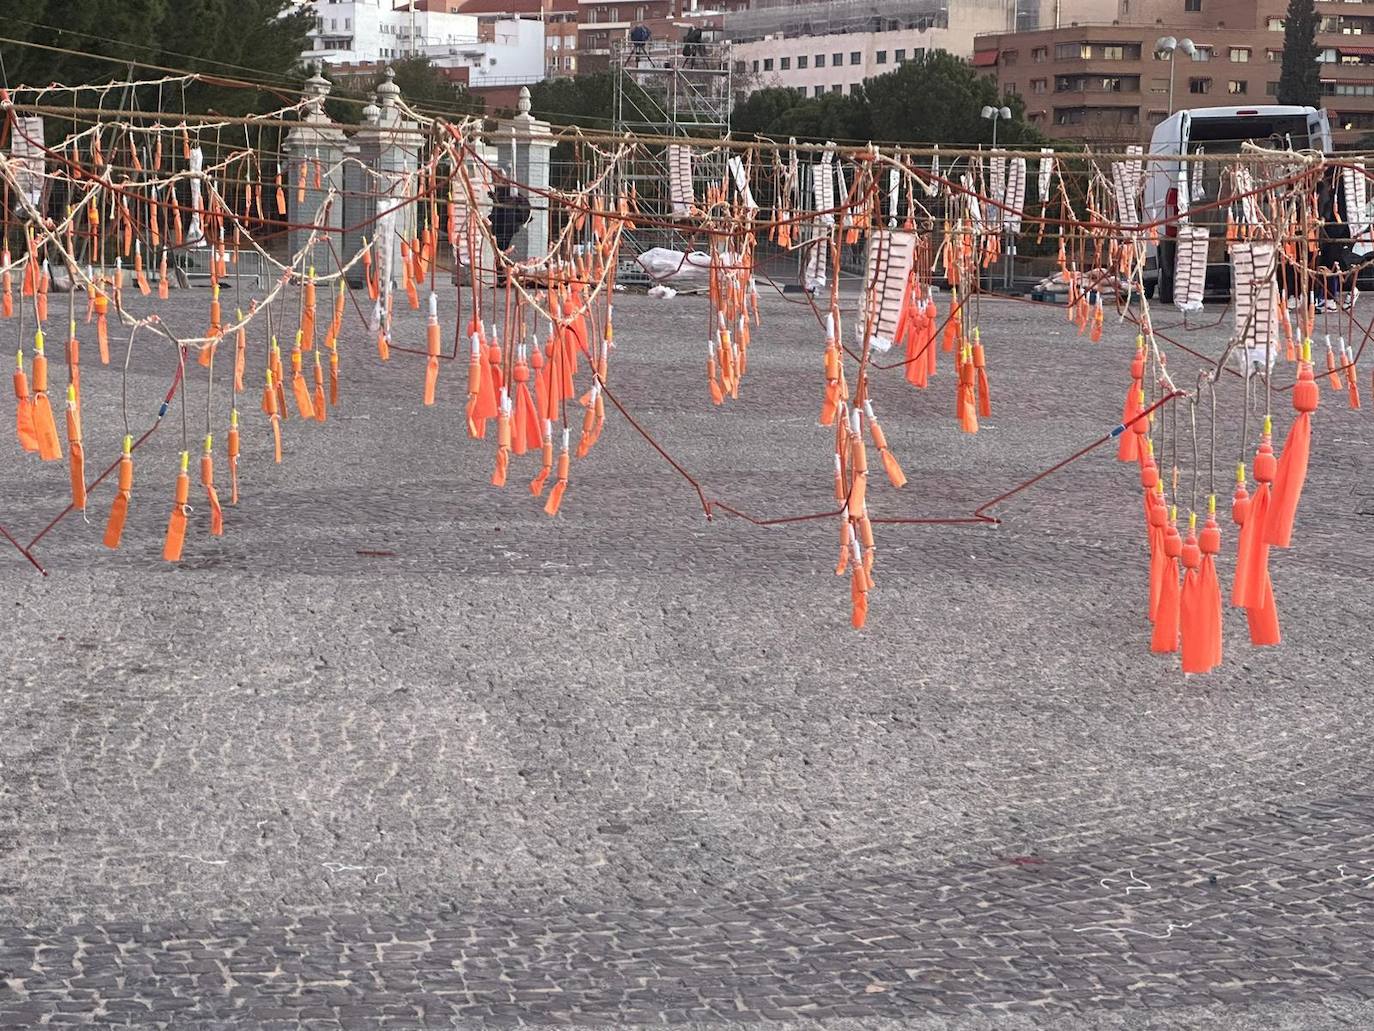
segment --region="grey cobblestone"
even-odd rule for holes
[[[0,559],[12,629],[0,644],[0,1026],[105,1022],[142,1012],[147,1027],[386,1026],[386,1021],[666,1022],[809,1018],[965,1026],[1139,1026],[1367,1026],[1369,799],[1354,790],[1368,777],[1370,542],[1349,487],[1368,482],[1368,419],[1325,392],[1296,546],[1272,560],[1286,645],[1255,652],[1228,611],[1226,667],[1191,681],[1148,652],[1137,491],[1127,468],[1095,455],[1010,502],[998,530],[882,527],[870,629],[852,634],[827,526],[755,529],[693,510],[694,496],[613,413],[593,456],[576,465],[563,516],[549,521],[521,488],[489,489],[490,447],[465,440],[460,417],[464,375],[446,362],[435,409],[420,409],[418,365],[376,362],[366,335],[351,325],[344,339],[344,404],[323,428],[286,423],[288,462],[275,467],[259,419],[245,415],[243,501],[211,541],[197,512],[181,569],[157,559],[180,434],[175,410],[138,458],[134,509],[119,553],[98,545],[109,490],[94,491],[90,524],[68,519],[38,548],[52,578]],[[814,429],[818,337],[805,308],[768,298],[740,400],[716,412],[679,344],[700,334],[702,303],[620,297],[614,389],[709,489],[770,515],[828,508],[825,434]],[[982,319],[997,407],[976,438],[957,434],[947,417],[948,375],[925,395],[880,378],[873,396],[913,485],[900,495],[877,483],[871,504],[889,516],[957,514],[1057,460],[1116,422],[1130,341],[1073,339],[1060,310],[985,304]],[[65,503],[65,474],[21,459],[9,434],[0,437],[0,522],[34,531]],[[82,370],[89,461],[113,457],[119,377],[88,356]],[[136,353],[129,383],[136,425],[166,390],[167,356]],[[192,444],[205,381],[192,371]],[[1189,345],[1216,350],[1223,331],[1200,329]]]

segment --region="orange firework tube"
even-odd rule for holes
[[[411,273],[411,263],[406,251],[406,245],[402,241],[402,282],[409,306],[413,310],[419,310],[419,301],[414,278]]]
[[[33,367],[32,419],[40,458],[44,461],[61,461],[62,454],[54,418],[47,392],[47,360],[45,355],[43,334],[40,330],[35,333]]]
[[[323,187],[323,168],[322,163],[317,156],[312,166],[313,172],[313,188],[320,191]]]
[[[344,279],[340,275],[335,301],[332,319],[327,342],[331,349],[335,346],[339,332],[340,333],[345,310],[346,290]]]
[[[87,499],[84,477],[84,452],[79,410],[75,387],[68,386],[66,413],[66,424],[70,461],[69,468],[73,507],[78,511],[85,512]]]
[[[495,466],[491,480],[492,485],[500,487],[506,484],[512,441],[511,415],[512,407],[508,395],[503,391],[501,399],[501,406],[497,421],[497,438],[498,446]]]
[[[0,296],[0,313],[6,318],[13,317],[13,289],[11,265],[11,255],[7,246],[0,255],[0,262],[3,266],[3,272],[0,272],[0,288],[3,292]]]
[[[1325,338],[1326,348],[1326,364],[1327,372],[1326,376],[1330,389],[1337,391],[1343,389],[1337,370],[1337,365],[1329,333]]]
[[[239,325],[236,334],[234,377],[234,392],[241,392],[244,388],[244,375],[246,371],[246,327],[242,310],[236,309],[235,315],[236,321]]]
[[[273,337],[270,358],[271,369],[273,373],[274,397],[276,404],[278,417],[283,421],[290,417],[286,401],[286,390],[285,377],[280,350],[275,337]]]
[[[238,459],[240,451],[240,436],[238,422],[238,412],[235,408],[231,410],[230,426],[228,434],[227,447],[228,460],[231,479],[231,504],[238,505]]]
[[[189,493],[189,452],[183,451],[180,455],[180,471],[176,480],[174,504],[170,516],[164,541],[163,556],[164,560],[171,562],[179,561],[182,554],[187,521]]]
[[[897,460],[890,450],[884,434],[873,413],[871,402],[865,398],[864,405],[864,410],[870,432],[883,464],[886,475],[893,486],[899,489],[905,485],[907,480]]]
[[[275,176],[276,202],[277,214],[280,216],[285,216],[287,210],[285,193],[283,189],[281,173],[279,169]]]
[[[571,432],[567,429],[563,429],[562,444],[558,459],[556,482],[550,492],[544,510],[550,517],[556,516],[558,512],[567,487],[570,462],[569,447],[569,437]]]
[[[437,318],[437,298],[432,292],[429,297],[429,312],[427,330],[427,357],[423,396],[423,404],[428,407],[434,404],[436,387],[439,370],[440,338],[440,329]]]
[[[848,496],[848,504],[852,518],[859,519],[866,515],[867,460],[865,447],[860,430],[860,416],[858,410],[853,410],[850,415],[849,437],[850,445],[849,461],[852,472],[851,486]]]
[[[314,346],[316,325],[316,299],[315,272],[313,266],[309,271],[309,275],[303,287],[304,303],[301,322],[302,340],[302,349],[307,352],[313,350]]]
[[[979,328],[975,328],[973,332],[972,362],[974,367],[976,392],[978,403],[978,414],[982,417],[987,418],[991,416],[990,387],[985,366],[985,354],[981,341]]]
[[[157,291],[159,299],[164,300],[168,299],[169,294],[168,261],[167,250],[164,248],[161,255],[159,264],[158,283]]]
[[[301,334],[298,329],[296,336],[295,346],[291,355],[292,377],[292,389],[298,413],[301,418],[307,420],[313,420],[315,415],[309,389],[305,380],[302,369]]]
[[[93,302],[97,325],[97,338],[101,362],[104,365],[108,365],[110,360],[109,352],[107,315],[109,307],[109,299],[102,289],[97,288]]]
[[[552,421],[545,418],[541,439],[541,468],[535,478],[531,481],[529,489],[533,496],[539,496],[542,492],[547,479],[553,468]]]
[[[339,394],[339,359],[336,346],[332,342],[330,347],[329,396],[329,402],[331,406],[337,406]]]
[[[145,273],[141,245],[141,240],[134,247],[134,271],[136,284],[141,294],[147,297],[152,291]]]
[[[123,452],[119,463],[117,492],[111,507],[103,540],[104,546],[111,549],[118,549],[127,516],[133,482],[132,437],[126,435],[123,442]]]
[[[324,388],[324,375],[319,350],[315,350],[314,355],[314,391],[312,402],[316,420],[320,422],[326,421],[326,404]]]
[[[74,319],[70,323],[70,334],[67,346],[67,358],[70,380],[70,386],[75,392],[75,399],[79,410],[80,400],[80,346],[76,333],[76,323]]]
[[[475,331],[471,334],[468,388],[468,399],[466,409],[467,424],[469,436],[476,439],[479,435],[476,413],[480,395],[483,375],[482,366],[482,349],[479,333]]]
[[[308,169],[308,165],[306,161],[302,160],[299,167],[297,186],[297,204],[304,204],[307,183]]]
[[[35,306],[38,322],[43,323],[47,321],[49,292],[51,280],[48,262],[45,258],[41,267],[41,274],[38,281],[38,287],[35,299]]]
[[[20,445],[25,451],[37,453],[40,448],[35,428],[32,401],[27,377],[23,368],[22,350],[17,352],[16,370],[13,376],[14,390],[17,402],[16,421],[17,434]]]
[[[282,458],[282,444],[277,394],[279,389],[274,384],[272,371],[268,369],[266,377],[266,385],[264,393],[264,408],[270,420],[273,429],[275,462],[280,465]]]
[[[198,361],[200,365],[208,367],[217,349],[219,337],[222,331],[222,311],[220,299],[220,286],[216,283],[212,288],[212,297],[210,305],[210,321],[208,335],[211,339],[207,345],[201,348],[198,354]]]
[[[211,526],[210,531],[212,536],[219,536],[223,534],[223,517],[222,508],[214,484],[213,469],[212,436],[207,434],[204,441],[204,448],[200,463],[200,478],[202,486],[206,489],[211,518]]]
[[[379,294],[378,278],[373,267],[373,257],[370,243],[364,237],[363,244],[362,262],[364,270],[365,280],[369,297],[374,302],[378,300]]]
[[[582,458],[586,456],[594,442],[596,411],[595,401],[600,389],[599,384],[594,384],[584,414],[577,451],[577,457]]]

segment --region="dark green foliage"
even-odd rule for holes
[[[1283,55],[1277,93],[1278,104],[1320,107],[1320,87],[1316,33],[1318,19],[1313,0],[1289,0],[1285,22]]]

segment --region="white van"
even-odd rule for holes
[[[1239,152],[1244,143],[1252,141],[1265,147],[1328,152],[1333,148],[1327,112],[1309,107],[1271,105],[1245,108],[1231,107],[1201,108],[1178,111],[1154,128],[1148,154],[1166,156],[1195,153],[1220,154]],[[1149,249],[1144,275],[1147,297],[1158,293],[1161,302],[1172,303],[1175,250],[1172,240],[1177,234],[1179,190],[1190,186],[1190,163],[1157,159],[1146,162],[1142,215],[1147,223],[1170,219],[1160,230],[1160,244]],[[1225,209],[1213,207],[1190,218],[1193,223],[1212,226],[1208,263],[1208,282],[1210,286],[1229,287],[1229,274],[1224,237]],[[1185,196],[1185,210],[1217,201],[1221,164],[1205,163],[1201,191]]]

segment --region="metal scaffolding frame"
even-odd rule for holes
[[[729,42],[637,41],[626,39],[613,42],[611,60],[614,79],[614,131],[652,137],[724,138],[729,135],[733,85],[733,64]],[[621,174],[620,185],[636,194],[639,210],[657,220],[674,218],[668,148],[658,147],[643,149]],[[689,248],[685,231],[645,226],[629,235],[627,253],[639,253],[652,247]],[[691,170],[693,194],[702,199],[707,183],[719,183],[725,172],[725,153],[695,150]],[[626,272],[632,279],[639,270],[627,266]]]

